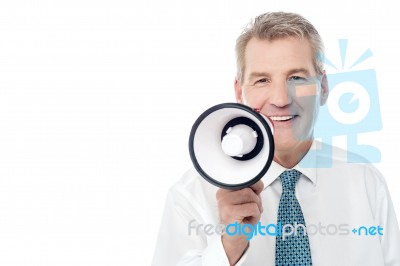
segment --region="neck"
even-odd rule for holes
[[[276,149],[274,156],[274,161],[281,165],[282,166],[289,169],[292,168],[300,162],[301,160],[309,150],[311,146],[313,141],[309,140],[310,141],[305,141],[300,143],[295,147],[293,149],[287,150],[283,150],[277,151]]]

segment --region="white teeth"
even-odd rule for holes
[[[294,116],[270,116],[270,119],[274,121],[284,121],[292,119]]]

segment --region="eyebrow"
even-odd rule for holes
[[[269,73],[265,72],[252,72],[251,74],[250,72],[249,79],[249,80],[253,80],[252,79],[264,76],[270,76]]]
[[[310,75],[310,73],[307,69],[303,68],[294,68],[296,69],[292,69],[287,72],[286,75],[291,75],[297,73],[302,73],[306,75]],[[267,77],[271,75],[267,72],[251,72],[249,76],[249,80],[252,80],[259,77],[267,76]]]
[[[297,69],[293,69],[287,72],[287,75],[291,75],[297,73],[302,73],[306,75],[310,75],[310,73],[307,69],[303,68],[295,68]]]

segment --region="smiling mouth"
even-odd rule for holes
[[[288,116],[269,116],[270,119],[275,122],[277,121],[279,122],[283,122],[291,120],[297,116],[291,115]]]

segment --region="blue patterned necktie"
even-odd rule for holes
[[[293,234],[286,236],[283,241],[283,237],[278,235],[276,238],[276,243],[275,262],[276,266],[308,266],[312,265],[310,247],[307,235],[304,234],[303,226],[297,227],[297,233],[294,233],[296,224],[301,224],[305,226],[305,222],[300,205],[295,195],[295,185],[301,174],[298,170],[287,170],[280,175],[282,183],[282,193],[279,205],[277,222],[281,223],[282,227],[287,224],[291,224],[293,228],[286,228],[286,232],[290,233],[290,229],[292,229]]]

